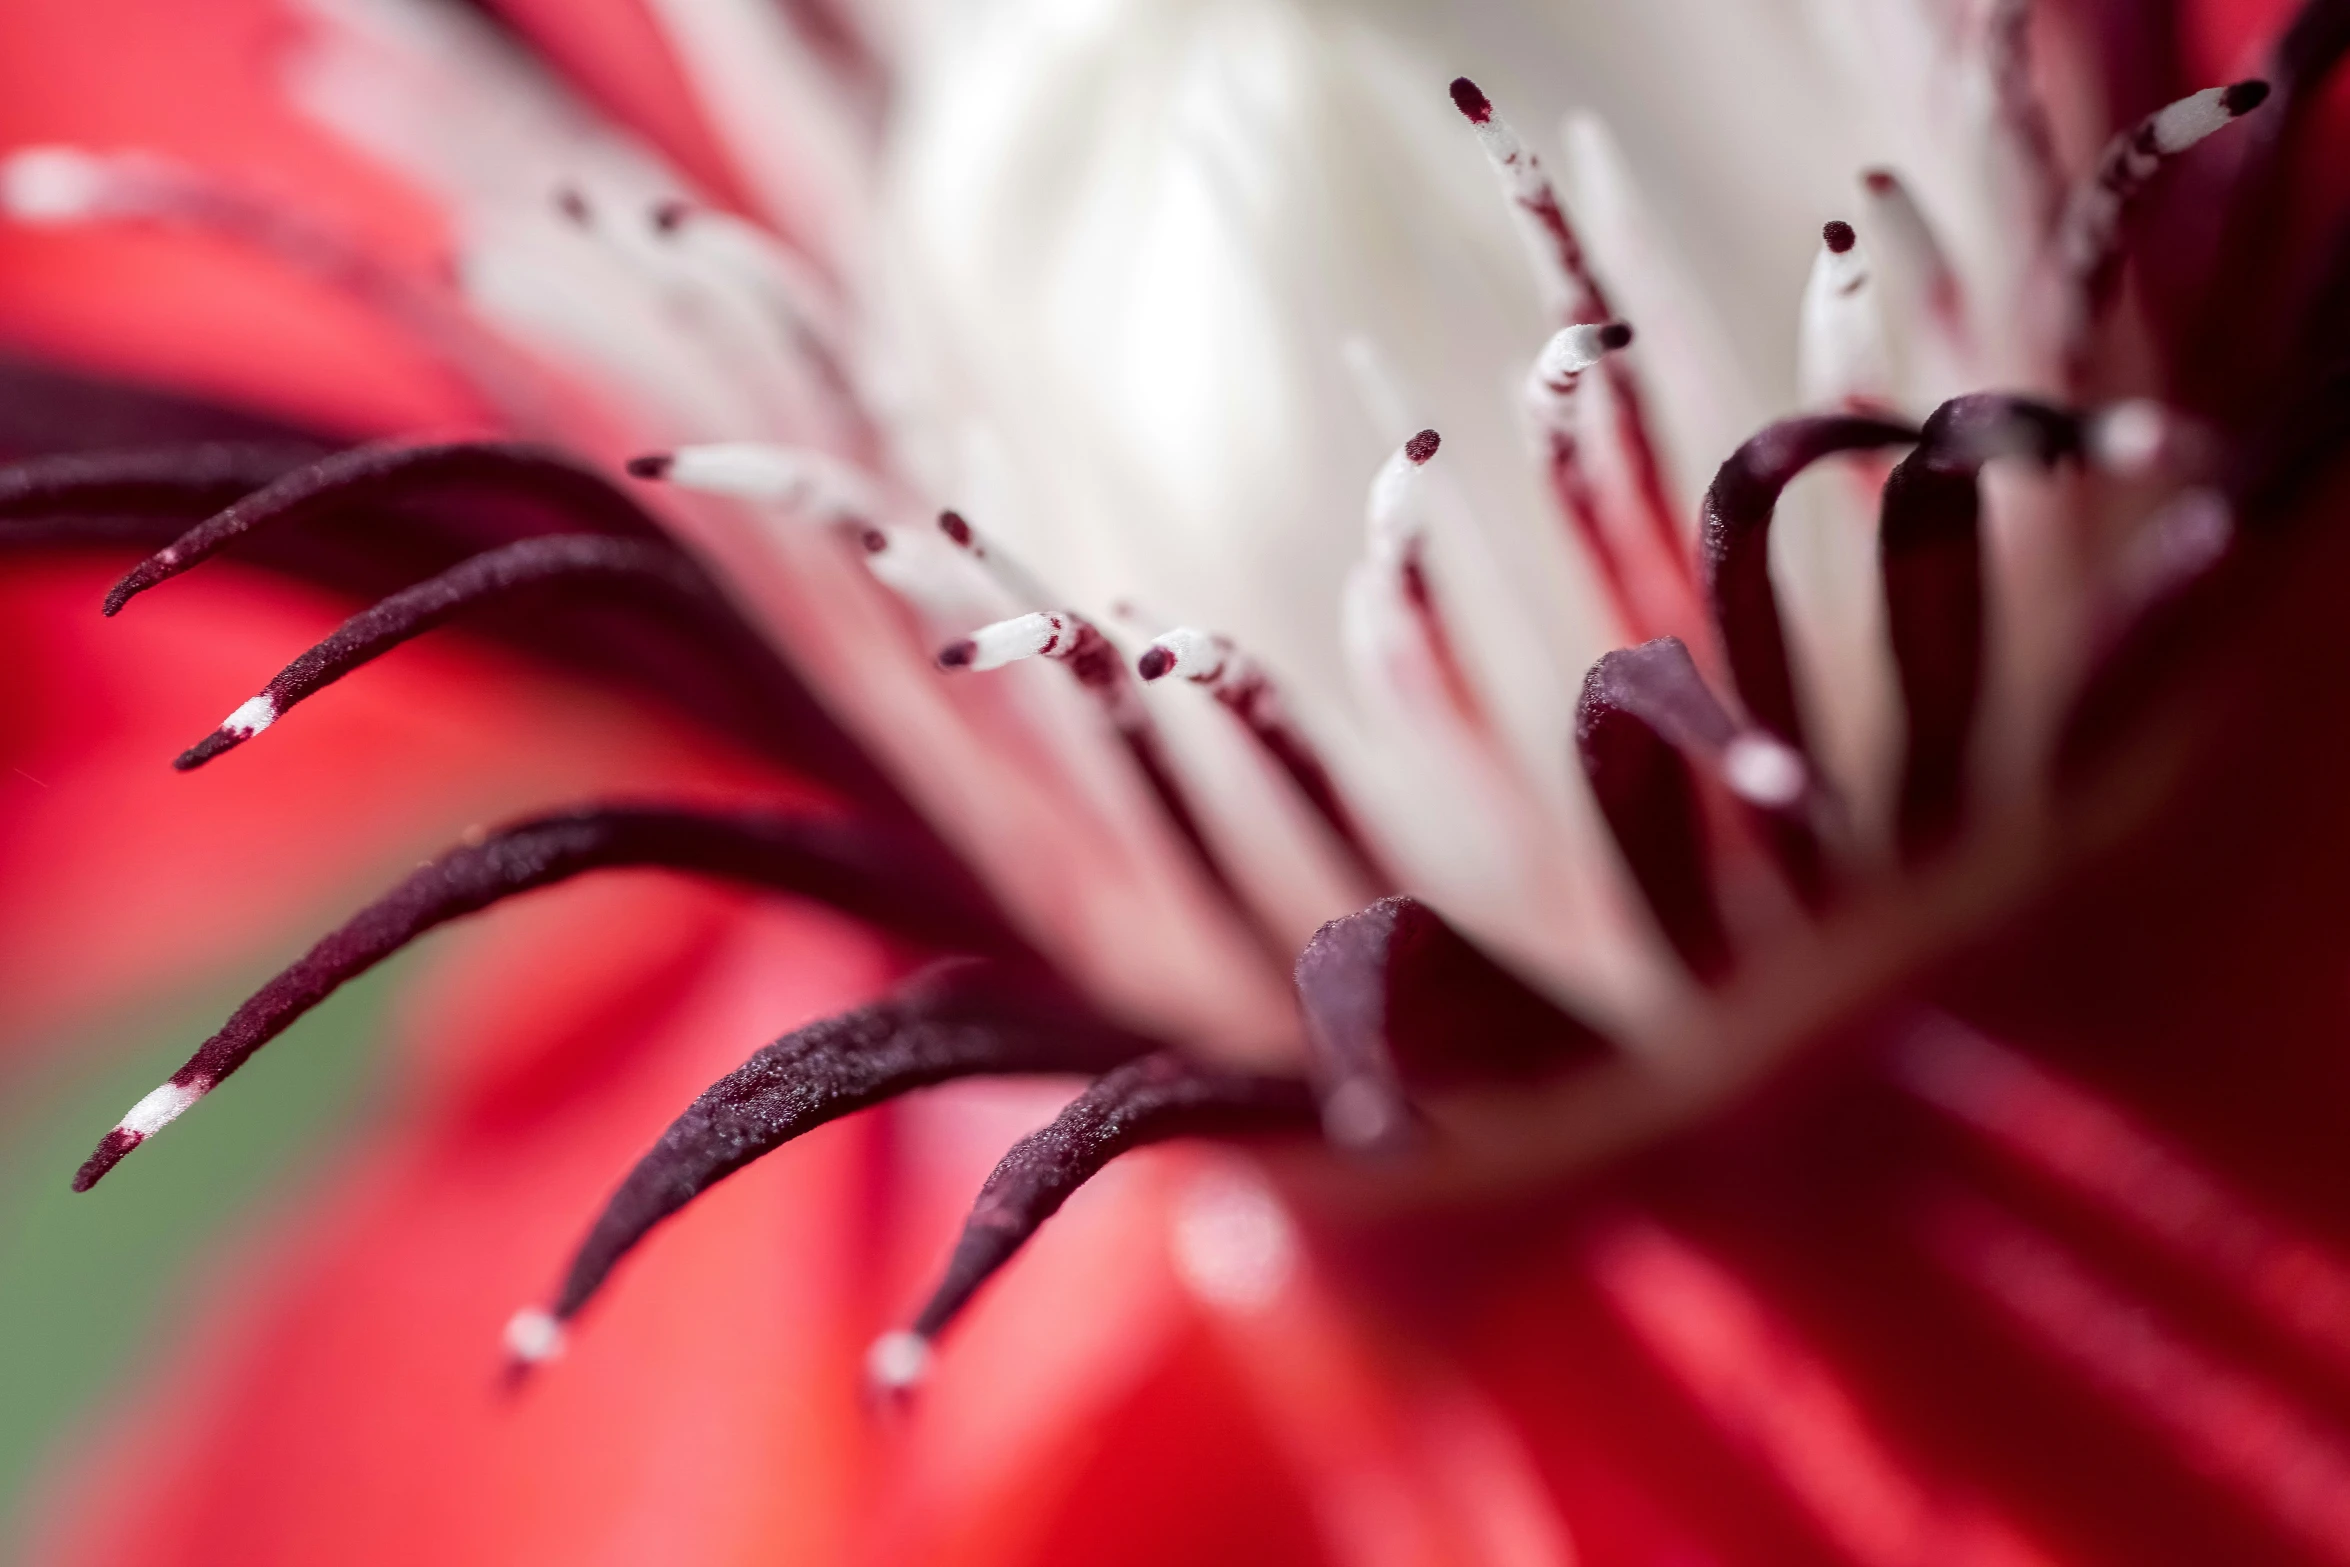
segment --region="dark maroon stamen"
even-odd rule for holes
[[[590,206],[584,194],[575,187],[566,185],[558,189],[554,198],[557,208],[566,219],[583,227],[591,224],[592,216]]]
[[[1823,241],[1829,251],[1841,255],[1849,252],[1856,243],[1856,233],[1849,223],[1839,220],[1833,220],[1824,225],[1822,232]]]
[[[1612,352],[1627,348],[1635,339],[1635,330],[1629,322],[1613,321],[1602,325],[1598,334],[1598,340],[1601,347]]]
[[[2241,116],[2257,108],[2267,100],[2271,91],[2270,83],[2259,79],[2248,79],[2230,85],[2222,92],[2221,104],[2231,115]]]
[[[1046,1127],[1018,1142],[990,1174],[973,1208],[941,1282],[912,1327],[922,1339],[935,1339],[976,1293],[1080,1186],[1122,1153],[1178,1137],[1247,1135],[1311,1129],[1315,1116],[1314,1098],[1303,1081],[1236,1073],[1200,1066],[1172,1053],[1157,1053],[1121,1066],[1098,1080]]]
[[[1423,429],[1408,439],[1403,448],[1405,456],[1414,464],[1423,465],[1430,461],[1440,448],[1441,438],[1437,431],[1430,429]]]
[[[1674,638],[1665,638],[1603,656],[1587,674],[1578,710],[1577,743],[1584,769],[1619,850],[1669,942],[1699,978],[1712,980],[1728,968],[1731,953],[1713,891],[1710,857],[1692,770],[1683,750],[1660,733],[1658,717],[1688,705],[1674,690],[1678,682],[1658,679],[1659,665],[1688,662],[1687,649]],[[1701,723],[1702,713],[1682,713],[1678,717]]]
[[[696,602],[705,596],[706,578],[673,548],[640,541],[591,535],[543,535],[479,555],[427,581],[396,594],[345,621],[331,636],[307,651],[266,684],[258,699],[268,707],[265,722],[273,722],[297,703],[394,648],[495,597],[550,584],[576,585],[598,578],[624,580]],[[173,765],[181,771],[193,770],[253,736],[257,730],[224,725],[178,757]]]
[[[648,480],[664,480],[674,465],[674,456],[664,453],[637,455],[626,460],[623,470],[631,477]]]
[[[320,459],[324,449],[290,444],[224,443],[38,458],[0,469],[0,542],[15,546],[149,537],[159,524],[179,519],[183,528],[278,480],[289,471]]]
[[[943,669],[955,669],[968,666],[977,655],[977,644],[969,639],[962,639],[943,646],[936,656],[936,664]]]
[[[604,1207],[574,1255],[550,1313],[559,1321],[570,1319],[598,1292],[613,1268],[649,1231],[721,1180],[810,1130],[916,1089],[971,1075],[1101,1072],[1155,1048],[1064,1001],[1015,988],[978,965],[958,962],[922,979],[894,998],[810,1025],[768,1045],[697,1098],[632,1169]]]
[[[953,510],[945,510],[940,513],[938,521],[942,531],[953,543],[967,550],[973,546],[973,531],[967,520],[959,513]]]
[[[1959,826],[1966,757],[1981,687],[1985,610],[1980,537],[1979,469],[1989,458],[2018,455],[2046,465],[2080,452],[2081,431],[2074,415],[2049,405],[1999,394],[1975,394],[1947,401],[1927,420],[1915,449],[1893,469],[1883,490],[1880,548],[1889,633],[1906,714],[1906,741],[1897,817],[1898,837],[1905,855],[1914,858],[1945,844]]]
[[[472,442],[433,446],[357,448],[293,472],[222,510],[134,568],[107,594],[105,613],[115,614],[134,596],[193,567],[258,529],[288,527],[351,508],[442,490],[495,491],[553,510],[577,527],[603,532],[643,535],[659,531],[644,512],[594,472],[551,450],[518,444]]]
[[[670,198],[656,203],[650,214],[651,222],[656,231],[664,235],[672,234],[686,222],[693,210],[690,204],[680,199]]]
[[[867,823],[759,813],[722,814],[659,806],[616,806],[581,809],[519,823],[474,844],[446,852],[323,940],[249,999],[186,1063],[172,1081],[216,1086],[271,1040],[342,986],[431,929],[514,896],[604,868],[657,867],[732,880],[821,902],[902,937],[947,950],[999,953],[1023,950],[990,905],[959,871],[915,839]],[[86,1191],[126,1151],[109,1138],[76,1175],[73,1188]]]
[[[1408,1130],[1407,1087],[1481,1079],[1530,1080],[1612,1052],[1609,1041],[1501,967],[1416,899],[1398,895],[1321,927],[1296,962],[1295,984],[1316,1057],[1325,1132],[1339,1146],[1368,1150],[1394,1146]]]
[[[1703,501],[1700,542],[1707,596],[1740,700],[1755,722],[1801,750],[1804,733],[1788,661],[1777,600],[1768,573],[1768,534],[1783,488],[1813,462],[1831,454],[1915,441],[1918,432],[1911,426],[1876,418],[1834,415],[1790,419],[1769,426],[1742,445],[1719,469]]]
[[[1485,94],[1467,77],[1459,77],[1450,83],[1449,91],[1452,100],[1461,113],[1474,123],[1483,124],[1491,118],[1491,105]]]
[[[1136,667],[1139,677],[1147,682],[1158,681],[1173,669],[1176,661],[1173,652],[1155,645],[1147,648],[1138,658]]]

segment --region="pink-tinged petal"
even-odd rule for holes
[[[498,1394],[499,1332],[515,1305],[542,1290],[609,1181],[676,1106],[762,1032],[855,1002],[887,973],[876,947],[839,923],[788,912],[726,922],[727,899],[654,897],[649,931],[601,919],[602,941],[558,911],[479,944],[465,978],[416,1018],[420,1033],[472,1035],[444,1047],[463,1056],[483,1036],[503,1039],[505,1070],[483,1081],[472,1058],[310,1215],[298,1240],[264,1266],[243,1265],[227,1319],[169,1342],[160,1377],[131,1391],[124,1438],[74,1501],[49,1553],[52,1561],[544,1561],[596,1559],[830,1559],[847,1545],[868,1471],[853,1368],[863,1330],[855,1288],[870,1122],[836,1128],[732,1183],[654,1240],[574,1340],[569,1356],[518,1399]],[[480,1016],[467,1004],[488,973],[544,1003],[529,1020]]]
[[[151,233],[40,231],[0,226],[0,341],[106,373],[157,381],[331,428],[362,431],[478,423],[480,403],[398,331],[315,283],[214,240]],[[288,15],[272,0],[229,0],[197,10],[148,0],[97,0],[88,6],[16,8],[0,18],[0,56],[20,63],[0,104],[0,149],[66,143],[107,151],[151,147],[301,209],[309,219],[350,233],[379,261],[423,271],[441,264],[443,225],[425,202],[293,110],[279,84],[283,52],[294,36]]]
[[[788,787],[684,730],[496,653],[455,641],[405,650],[303,715],[307,720],[215,776],[174,774],[168,760],[190,730],[241,701],[240,690],[337,618],[325,598],[228,567],[173,588],[113,622],[94,610],[119,561],[80,559],[16,564],[0,587],[0,624],[16,707],[0,741],[0,852],[8,893],[0,902],[0,1036],[23,1042],[96,1005],[136,1004],[226,960],[250,961],[258,946],[300,943],[418,855],[444,848],[466,826],[615,790],[789,798]]]
[[[665,36],[640,0],[496,0],[493,9],[526,37],[589,98],[651,142],[683,172],[717,198],[739,208],[744,203],[739,177],[712,129]]]

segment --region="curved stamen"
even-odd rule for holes
[[[2069,198],[2058,226],[2057,253],[2072,291],[2069,352],[2077,358],[2086,346],[2080,340],[2114,295],[2126,256],[2122,225],[2130,207],[2166,162],[2258,107],[2270,96],[2267,82],[2253,79],[2201,91],[2159,109],[2108,142],[2093,173]]]
[[[1060,1207],[1073,1191],[1121,1154],[1169,1139],[1191,1136],[1232,1136],[1309,1129],[1315,1122],[1312,1093],[1299,1080],[1213,1070],[1164,1051],[1126,1064],[1098,1079],[1048,1126],[1016,1143],[988,1177],[938,1287],[905,1335],[890,1334],[877,1343],[869,1362],[886,1388],[903,1388],[918,1380],[928,1361],[927,1349],[974,1295]]]
[[[683,556],[666,546],[593,534],[540,536],[479,555],[427,581],[396,594],[345,621],[331,636],[298,657],[208,736],[174,760],[177,770],[190,771],[267,729],[297,703],[394,648],[489,600],[543,584],[598,578],[629,579],[697,603],[707,597],[707,580]]]
[[[1296,961],[1294,981],[1318,1062],[1322,1122],[1327,1137],[1341,1147],[1370,1151],[1394,1145],[1408,1130],[1407,1084],[1440,1083],[1477,1077],[1526,1080],[1611,1053],[1609,1041],[1494,962],[1418,900],[1398,895],[1321,927]]]
[[[823,902],[902,937],[950,949],[987,952],[1020,951],[999,917],[959,872],[911,839],[862,823],[769,814],[723,814],[660,806],[612,806],[576,810],[523,822],[439,857],[321,941],[244,1003],[163,1086],[142,1100],[101,1142],[73,1179],[75,1191],[87,1190],[129,1152],[216,1087],[270,1041],[342,986],[433,928],[514,896],[591,871],[627,867],[658,867],[738,881]]]
[[[1731,953],[1714,892],[1710,856],[1690,761],[1660,730],[1657,717],[1681,705],[1670,683],[1658,691],[1659,667],[1675,654],[1686,664],[1687,650],[1672,638],[1639,647],[1612,652],[1595,663],[1586,676],[1577,714],[1577,749],[1602,813],[1630,871],[1670,943],[1700,980],[1711,980],[1729,968]]]
[[[147,535],[161,522],[196,522],[323,455],[321,448],[290,444],[218,443],[89,454],[62,454],[32,459],[0,469],[0,542],[12,545],[60,543],[78,539],[111,539],[123,532]]]
[[[1270,672],[1225,637],[1181,626],[1156,638],[1137,659],[1136,672],[1147,683],[1174,673],[1208,690],[1284,773],[1373,882],[1391,882],[1309,739],[1296,725]]]
[[[491,490],[555,509],[575,529],[656,538],[661,532],[650,516],[598,474],[553,451],[517,443],[463,442],[411,447],[370,446],[341,453],[287,475],[212,516],[134,568],[108,594],[103,610],[113,616],[133,597],[205,561],[235,541],[263,528],[277,529],[317,519],[345,509],[443,489]]]
[[[562,1345],[562,1329],[601,1288],[613,1269],[651,1230],[721,1180],[810,1130],[916,1089],[967,1076],[1104,1071],[1155,1047],[1070,1005],[1051,1006],[1049,997],[1021,994],[967,963],[922,977],[888,1000],[809,1025],[770,1044],[694,1100],[629,1172],[577,1248],[551,1305],[519,1314],[507,1331],[518,1367],[553,1356]]]
[[[1914,450],[1894,468],[1883,490],[1880,549],[1888,629],[1908,721],[1897,825],[1902,851],[1913,858],[1946,842],[1958,826],[1966,756],[1981,686],[1985,612],[1981,554],[1979,472],[1987,459],[2022,455],[2045,465],[2082,453],[2081,421],[2071,413],[2042,403],[1996,394],[1976,394],[1947,401],[1927,420]]]
[[[1426,569],[1427,521],[1423,471],[1442,446],[1437,430],[1418,431],[1386,460],[1371,484],[1366,511],[1368,560],[1357,568],[1362,625],[1359,636],[1365,654],[1375,653],[1390,665],[1407,666],[1409,683],[1429,685],[1464,726],[1481,734],[1488,726],[1483,704],[1460,661]],[[1384,613],[1373,614],[1374,599]]]
[[[1768,573],[1768,535],[1783,488],[1812,463],[1832,454],[1915,441],[1918,431],[1905,423],[1853,415],[1825,415],[1778,421],[1748,440],[1717,471],[1703,501],[1700,542],[1707,596],[1740,700],[1755,722],[1798,749],[1806,744],[1775,595]]]

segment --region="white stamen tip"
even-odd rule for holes
[[[2089,419],[2086,435],[2091,457],[2100,467],[2126,477],[2140,477],[2153,473],[2176,445],[2180,433],[2176,417],[2160,403],[2150,399],[2132,399],[2103,408]]]
[[[1156,638],[1144,651],[1138,661],[1138,671],[1145,680],[1156,680],[1170,673],[1177,673],[1196,683],[1211,683],[1223,674],[1230,657],[1230,645],[1222,638],[1196,628],[1178,627]]]
[[[559,1321],[543,1309],[528,1307],[515,1312],[506,1324],[503,1334],[504,1347],[514,1360],[525,1365],[538,1365],[560,1357],[567,1347],[567,1332]]]
[[[869,1348],[866,1359],[866,1374],[875,1387],[885,1392],[901,1393],[919,1386],[928,1376],[934,1357],[930,1342],[920,1334],[906,1330],[896,1330],[880,1335]]]
[[[178,1118],[203,1097],[210,1084],[166,1082],[143,1097],[122,1118],[116,1129],[143,1138],[152,1135]]]
[[[683,447],[672,453],[660,476],[679,487],[775,503],[832,520],[870,518],[880,509],[871,481],[853,467],[819,451],[744,441]]]
[[[1575,324],[1558,332],[1547,343],[1537,361],[1536,372],[1544,381],[1555,384],[1565,382],[1597,363],[1608,352],[1627,346],[1632,340],[1631,327],[1621,322]]]
[[[104,160],[81,150],[60,145],[21,149],[0,162],[0,207],[12,218],[29,224],[68,223],[88,217],[100,206],[108,175]]]
[[[223,720],[219,727],[220,731],[240,740],[249,739],[270,727],[279,715],[274,701],[266,693],[252,698],[241,705]]]
[[[946,667],[985,671],[1035,656],[1067,653],[1073,640],[1066,615],[1055,612],[1034,612],[985,626],[941,653],[939,662]]]
[[[1781,809],[1798,801],[1809,785],[1808,768],[1799,752],[1768,735],[1750,734],[1738,736],[1725,749],[1721,762],[1724,779],[1733,792],[1751,803],[1767,809]]]

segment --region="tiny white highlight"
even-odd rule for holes
[[[1178,1198],[1169,1239],[1177,1277],[1197,1300],[1228,1310],[1255,1312],[1272,1305],[1293,1275],[1299,1250],[1293,1224],[1268,1185],[1242,1166],[1205,1172]]]
[[[528,1365],[541,1364],[560,1357],[567,1347],[567,1332],[554,1316],[540,1308],[526,1307],[515,1312],[506,1323],[502,1336],[504,1347],[515,1361]]]
[[[899,1393],[913,1389],[926,1380],[935,1358],[931,1343],[920,1334],[907,1330],[895,1330],[879,1335],[868,1349],[865,1364],[867,1377],[874,1386],[886,1392]]]
[[[1232,656],[1232,644],[1225,638],[1193,627],[1178,627],[1155,638],[1144,653],[1146,660],[1153,649],[1162,652],[1172,661],[1164,672],[1180,675],[1194,683],[1211,684],[1224,674]]]
[[[19,150],[0,162],[0,207],[9,217],[26,224],[67,224],[87,219],[102,210],[110,173],[105,158],[68,146],[42,146]]]
[[[2084,436],[2089,455],[2099,467],[2124,477],[2144,477],[2157,473],[2177,451],[2183,434],[2178,417],[2156,400],[2140,398],[2119,402],[2094,412],[2087,421]]]
[[[680,487],[772,503],[828,521],[859,521],[874,516],[880,507],[875,487],[865,474],[827,454],[809,449],[751,442],[685,446],[674,451],[663,477]]]
[[[265,693],[248,699],[219,724],[219,730],[238,739],[249,739],[269,728],[280,715],[272,698]]]
[[[1074,640],[1066,616],[1055,612],[1033,612],[982,627],[949,651],[967,656],[941,658],[952,666],[978,671],[990,670],[1032,657],[1066,653]]]
[[[1734,738],[1722,753],[1721,764],[1723,779],[1732,791],[1750,803],[1768,809],[1783,809],[1800,799],[1809,786],[1809,771],[1801,755],[1791,747],[1765,734],[1749,733]]]
[[[1321,1117],[1325,1134],[1334,1145],[1356,1151],[1376,1148],[1402,1130],[1393,1100],[1378,1083],[1356,1076],[1336,1085],[1321,1103]]]
[[[115,1130],[144,1138],[154,1134],[178,1118],[203,1097],[210,1085],[201,1083],[186,1084],[166,1082],[143,1097],[122,1117]]]

